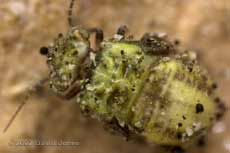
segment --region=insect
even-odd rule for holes
[[[50,70],[49,82],[51,89],[60,95],[69,99],[74,99],[80,106],[82,113],[87,116],[100,120],[110,132],[117,133],[122,135],[129,139],[140,137],[150,142],[165,146],[178,147],[185,148],[194,143],[204,136],[215,120],[223,115],[224,109],[223,103],[216,96],[215,89],[215,85],[206,71],[198,64],[195,52],[189,52],[179,53],[174,44],[170,42],[166,36],[154,33],[145,33],[140,40],[136,40],[126,35],[127,27],[122,25],[117,31],[114,37],[110,39],[104,39],[103,32],[100,28],[87,28],[79,26],[74,26],[72,20],[72,11],[74,4],[74,0],[71,0],[68,19],[70,27],[69,31],[64,35],[59,33],[58,37],[50,47],[41,47],[40,53],[47,57],[47,63]],[[95,33],[95,42],[90,41],[90,36]]]

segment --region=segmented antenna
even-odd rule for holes
[[[12,116],[5,127],[3,131],[4,134],[9,128],[17,116],[18,114],[26,103],[33,93],[36,93],[39,89],[41,87],[48,81],[48,78],[45,78],[41,80],[36,83],[33,87],[28,89],[25,96],[23,97],[22,102],[18,107],[17,109]]]
[[[68,22],[70,27],[71,27],[75,26],[73,24],[72,14],[73,12],[73,8],[75,0],[71,0],[68,12]]]

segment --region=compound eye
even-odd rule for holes
[[[41,47],[40,50],[40,54],[43,55],[47,55],[49,51],[48,47]]]

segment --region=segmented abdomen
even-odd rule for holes
[[[106,124],[111,125],[112,129],[121,133],[126,136],[138,135],[144,137],[149,141],[166,145],[181,145],[188,142],[189,143],[202,133],[211,123],[210,118],[212,118],[214,113],[214,103],[208,94],[211,87],[210,81],[200,67],[190,61],[183,62],[183,57],[163,57],[144,54],[140,46],[134,43],[104,42],[103,49],[92,78],[85,88],[78,100],[80,102],[82,111],[93,117],[103,120]]]
[[[146,82],[141,94],[134,107],[134,114],[133,124],[138,123],[139,128],[143,128],[143,134],[147,139],[160,144],[169,145],[180,145],[190,143],[197,138],[201,136],[210,125],[214,115],[214,103],[211,95],[208,95],[211,88],[211,81],[206,77],[204,72],[196,64],[192,67],[192,71],[184,64],[180,58],[178,59],[173,58],[161,61],[158,65],[152,68],[147,82]]]

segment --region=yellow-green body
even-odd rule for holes
[[[114,37],[108,40],[104,40],[103,30],[96,28],[86,28],[79,26],[75,27],[71,27],[65,36],[60,34],[53,44],[48,47],[41,47],[40,54],[47,56],[47,61],[50,71],[49,83],[52,90],[63,97],[77,101],[80,105],[82,113],[92,118],[96,118],[104,123],[106,128],[110,131],[121,134],[127,138],[143,138],[148,142],[166,146],[184,148],[204,136],[215,120],[221,118],[226,110],[224,103],[215,95],[214,90],[215,86],[204,69],[197,64],[197,60],[195,54],[191,52],[179,53],[175,44],[171,43],[165,34],[145,33],[140,40],[133,40],[132,36],[126,36],[126,29],[124,26],[120,27]],[[95,33],[95,42],[93,40],[92,33]],[[73,0],[69,6],[73,8]],[[73,12],[69,11],[70,16]],[[71,17],[69,21],[71,26]]]
[[[101,54],[97,58],[97,64],[89,83],[85,87],[83,91],[77,99],[80,104],[82,111],[87,113],[89,116],[100,119],[106,124],[112,125],[112,128],[127,137],[132,137],[132,135],[143,137],[148,141],[163,145],[176,146],[185,146],[191,143],[202,135],[210,126],[214,117],[215,107],[212,96],[210,92],[212,83],[203,69],[186,54],[180,55],[171,55],[168,57],[151,55],[146,53],[138,42],[108,42],[102,42]],[[196,108],[196,104],[202,104],[204,111],[197,113]]]

